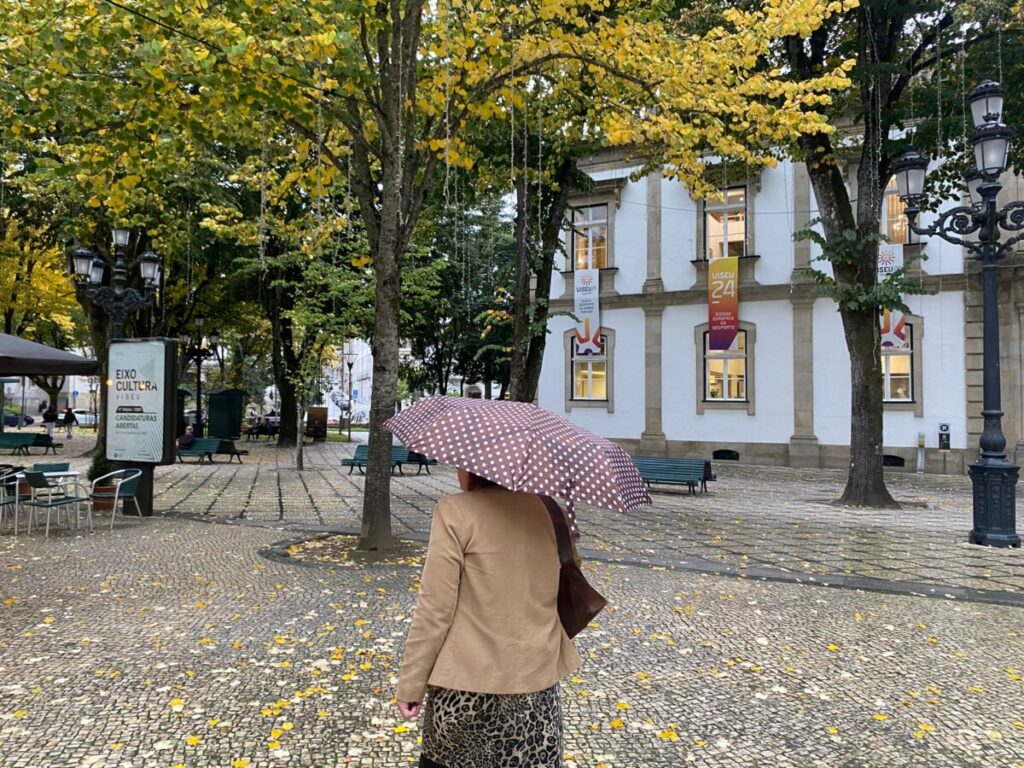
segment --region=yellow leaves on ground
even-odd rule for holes
[[[665,741],[678,741],[679,737],[676,731],[672,730],[663,730],[658,733],[659,738]]]

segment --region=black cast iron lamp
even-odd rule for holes
[[[1005,170],[1008,157],[1009,143],[1013,133],[1011,129],[1001,123],[988,123],[975,129],[972,135],[972,141],[974,148],[976,170],[987,180],[994,180]]]
[[[128,246],[131,235],[131,230],[123,228],[115,228],[112,232],[112,238],[115,248],[124,248]]]
[[[914,149],[912,148],[905,151],[898,157],[893,166],[893,172],[896,178],[899,197],[908,207],[915,208],[923,195],[928,160]]]
[[[997,123],[1001,121],[1005,93],[1001,85],[993,81],[986,79],[977,85],[968,95],[966,100],[971,110],[974,127],[979,127],[987,123]]]
[[[82,280],[89,280],[92,263],[95,256],[94,252],[88,248],[80,246],[72,250],[71,257],[72,270],[75,276]]]
[[[132,229],[117,228],[112,231],[113,253],[114,258],[108,285],[103,285],[108,269],[106,261],[96,252],[84,246],[78,246],[68,256],[68,268],[73,276],[76,289],[95,305],[102,308],[112,319],[112,339],[123,339],[124,324],[127,317],[143,307],[152,305],[159,282],[160,268],[160,257],[149,250],[139,255],[138,262],[144,290],[138,291],[128,286],[127,250],[132,238]]]
[[[973,488],[973,527],[968,537],[971,543],[1001,547],[1020,547],[1022,538],[1016,533],[1016,512],[1015,489],[1020,469],[1007,459],[1005,436],[1002,427],[998,297],[998,263],[1024,239],[1024,201],[1011,201],[999,209],[997,199],[1002,187],[1000,177],[1006,168],[1011,129],[1002,124],[1003,91],[999,84],[986,80],[972,90],[967,99],[976,125],[972,137],[976,165],[963,176],[972,203],[941,210],[929,226],[918,226],[917,221],[928,161],[911,147],[896,159],[893,168],[900,197],[906,205],[909,228],[918,235],[935,236],[962,248],[980,263],[983,312],[982,346],[983,428],[979,441],[979,452],[969,471]]]
[[[984,205],[984,200],[980,189],[985,180],[975,168],[970,168],[964,175],[968,193],[971,204],[975,209],[980,211]]]
[[[146,287],[152,287],[157,285],[159,280],[160,264],[160,259],[153,251],[147,250],[140,255],[140,273]]]

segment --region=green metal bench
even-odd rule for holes
[[[192,445],[185,448],[177,448],[177,455],[180,462],[184,463],[183,456],[194,456],[198,457],[197,463],[201,464],[205,458],[213,463],[212,454],[218,451],[221,441],[219,438],[194,438]]]
[[[44,448],[44,456],[48,451],[56,455],[56,448],[63,447],[63,443],[58,442],[54,442],[51,436],[44,434],[36,434],[31,447],[40,447]]]
[[[347,458],[342,460],[341,465],[349,467],[350,476],[355,468],[359,468],[361,474],[363,473],[368,461],[368,445],[364,444],[356,446],[355,452],[352,458]],[[410,463],[409,451],[401,446],[392,446],[391,451],[391,472],[397,467],[402,474],[402,463]]]
[[[716,476],[711,471],[710,462],[703,459],[696,459],[661,457],[633,456],[633,460],[645,482],[649,486],[653,483],[687,485],[691,494],[695,494],[699,486],[702,492],[707,490],[706,482],[715,480]]]
[[[420,453],[412,451],[408,451],[408,463],[417,466],[417,475],[419,475],[424,468],[430,474],[429,466],[436,466],[438,463],[437,459],[432,458]]]
[[[26,455],[30,454],[29,448],[35,444],[35,440],[38,435],[33,433],[6,433],[0,433],[0,449],[5,450],[11,450],[13,456],[21,453]]]
[[[195,463],[203,463],[204,459],[213,464],[213,454],[229,455],[229,464],[233,458],[237,458],[240,464],[242,455],[248,455],[249,451],[237,449],[233,440],[220,438],[195,438],[191,446],[177,449],[178,460],[183,463],[182,456],[197,456],[199,460]]]
[[[250,454],[248,450],[239,450],[232,439],[221,438],[217,449],[213,453],[229,456],[229,464],[233,458],[237,458],[239,463],[242,463],[241,456]]]

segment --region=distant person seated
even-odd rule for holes
[[[269,417],[273,417],[277,416],[277,412],[272,408],[267,414]]]
[[[193,427],[190,425],[185,428],[185,433],[176,440],[176,447],[180,449],[185,448],[190,448],[194,443],[195,437],[194,439]]]
[[[268,434],[267,426],[263,423],[261,417],[256,417],[255,420],[251,421],[249,426],[246,431],[246,435],[247,439],[251,440],[263,434]]]

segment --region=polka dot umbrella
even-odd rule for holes
[[[577,501],[621,512],[652,504],[646,486],[630,456],[619,446],[563,418],[529,403],[451,397],[440,395],[423,399],[388,420],[386,425],[407,448],[469,471],[509,489],[565,498],[571,507]]]

